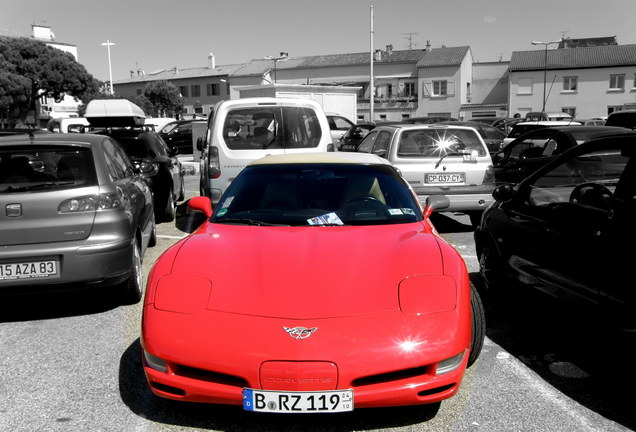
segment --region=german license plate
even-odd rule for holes
[[[465,173],[432,173],[430,174],[425,174],[425,184],[448,184],[465,183]]]
[[[353,389],[330,391],[308,392],[294,392],[268,391],[244,388],[243,391],[243,404],[244,410],[251,411],[278,413],[320,413],[353,411]]]
[[[26,279],[33,278],[44,278],[58,275],[58,266],[56,260],[42,260],[44,261],[39,261],[15,263],[10,263],[0,264],[0,280]]]

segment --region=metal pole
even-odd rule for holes
[[[106,42],[101,44],[103,46],[107,46],[108,60],[109,69],[110,89],[110,95],[114,94],[113,84],[112,73],[112,68],[111,59],[110,46],[112,45],[114,46],[115,44],[110,42],[108,39]]]
[[[547,59],[548,47],[548,43],[546,43],[545,46],[544,67],[543,91],[542,108],[542,112],[545,112],[546,98],[546,91],[547,71]]]
[[[374,69],[373,71],[374,61],[373,40],[374,36],[373,21],[374,21],[373,10],[373,4],[370,7],[370,85],[369,91],[370,111],[370,116],[369,121],[373,121],[374,115]]]

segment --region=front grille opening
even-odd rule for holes
[[[157,390],[162,392],[171,394],[177,396],[185,396],[186,392],[184,390],[174,387],[159,383],[155,382],[151,382],[151,386]]]
[[[429,396],[444,392],[454,387],[456,385],[454,384],[450,384],[448,385],[439,387],[419,392],[418,391],[418,396]]]
[[[421,367],[413,368],[381,374],[359,378],[353,381],[352,386],[356,387],[376,384],[395,381],[425,375],[427,374],[429,367],[427,366],[423,366]]]
[[[238,387],[249,387],[247,380],[241,377],[206,370],[187,366],[179,365],[176,369],[175,374],[185,377],[198,380],[214,383]]]

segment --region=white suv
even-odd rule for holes
[[[446,195],[450,201],[449,211],[457,211],[469,214],[473,226],[479,222],[483,211],[493,201],[492,192],[495,186],[494,170],[491,157],[483,140],[473,127],[429,124],[409,125],[376,126],[361,142],[357,151],[371,153],[386,158],[398,169],[417,195],[420,202],[424,204],[428,195]]]
[[[322,108],[317,102],[307,99],[258,97],[223,101],[218,103],[208,121],[205,143],[198,142],[197,146],[202,152],[200,163],[200,195],[210,197],[214,205],[218,202],[228,186],[245,166],[251,162],[264,156],[291,153],[306,153],[334,151],[330,130],[326,116]]]

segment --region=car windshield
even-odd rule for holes
[[[146,132],[130,135],[117,134],[113,134],[112,137],[121,144],[127,154],[132,158],[152,158],[156,157],[157,151],[151,148],[151,140]]]
[[[92,155],[90,149],[64,146],[30,146],[0,147],[0,193],[6,193],[89,186],[97,184]]]
[[[246,168],[232,183],[216,208],[212,221],[216,223],[225,223],[255,225],[276,225],[297,226],[320,225],[372,225],[408,223],[422,220],[421,209],[409,189],[393,167],[381,165],[342,164],[301,164],[255,165]]]
[[[485,156],[487,152],[475,131],[471,129],[439,128],[406,130],[401,133],[397,151],[398,157],[413,158],[431,157],[438,158],[446,156],[469,154],[476,150],[478,156]]]
[[[314,148],[319,145],[321,137],[321,130],[318,117],[313,109],[301,107],[259,106],[258,107],[238,108],[229,112],[225,118],[223,130],[223,138],[230,150],[251,150],[285,148]]]

